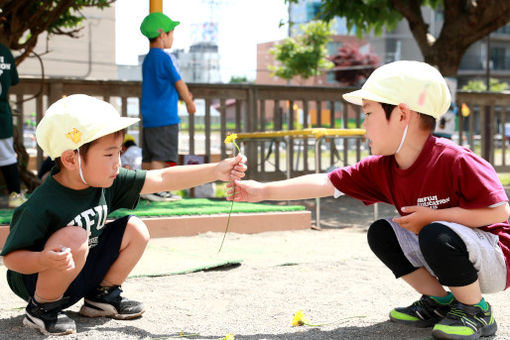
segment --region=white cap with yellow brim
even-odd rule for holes
[[[62,155],[62,153],[68,150],[75,150],[85,144],[112,133],[122,130],[139,121],[139,118],[135,118],[121,117],[117,110],[109,103],[84,94],[75,94],[63,98],[57,101],[50,106],[38,125],[36,131],[36,138],[37,142],[44,152],[54,160]]]
[[[449,89],[445,80],[437,69],[424,62],[412,61],[396,61],[382,66],[376,69],[367,80],[361,89],[348,93],[344,94],[343,97],[346,101],[356,105],[362,105],[362,100],[365,99],[395,105],[402,103],[407,104],[411,110],[434,117],[436,120],[446,112],[450,106],[451,100],[451,95]]]

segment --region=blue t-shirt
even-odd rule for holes
[[[157,127],[177,124],[181,121],[178,116],[178,104],[179,95],[174,84],[182,78],[173,63],[171,57],[160,48],[151,48],[149,52],[145,57],[142,66],[142,77],[143,75],[142,87],[141,110],[143,127]]]

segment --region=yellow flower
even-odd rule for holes
[[[225,138],[224,142],[225,144],[229,144],[234,143],[235,145],[235,140],[238,138],[236,133],[232,133],[234,134],[231,134]]]
[[[303,311],[301,310],[300,310],[296,312],[294,317],[292,321],[292,326],[302,326],[306,324],[305,316]]]
[[[220,340],[235,340],[235,336],[233,334],[229,333],[227,334],[225,334],[227,335]]]

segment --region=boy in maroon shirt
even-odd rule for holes
[[[436,120],[448,110],[451,99],[445,80],[436,69],[425,63],[413,61],[399,61],[377,68],[361,89],[344,95],[346,101],[361,106],[365,115],[364,126],[373,156],[367,157],[355,165],[335,170],[328,174],[313,174],[275,182],[237,181],[235,185],[240,194],[236,199],[247,201],[301,199],[345,194],[361,200],[366,204],[385,202],[395,206],[401,216],[377,220],[369,228],[367,238],[372,250],[384,264],[422,295],[420,299],[407,307],[394,308],[389,314],[392,321],[417,327],[433,327],[432,334],[438,339],[474,339],[495,334],[497,326],[488,303],[483,299],[482,294],[504,290],[509,286],[510,226],[507,221],[510,211],[506,194],[492,166],[469,150],[445,139],[432,136]]]

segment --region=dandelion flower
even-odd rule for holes
[[[238,144],[237,146],[236,140],[238,137],[236,133],[232,133],[225,138],[224,143],[227,144],[233,144],[237,149],[239,153],[240,151]]]
[[[220,340],[235,340],[235,336],[233,334],[229,333],[227,334],[225,334],[227,335]]]
[[[306,324],[305,316],[303,311],[301,310],[300,310],[296,312],[292,321],[292,326],[302,326]]]
[[[224,143],[227,144],[235,143],[235,140],[238,138],[236,133],[234,133],[229,135],[225,138]]]

